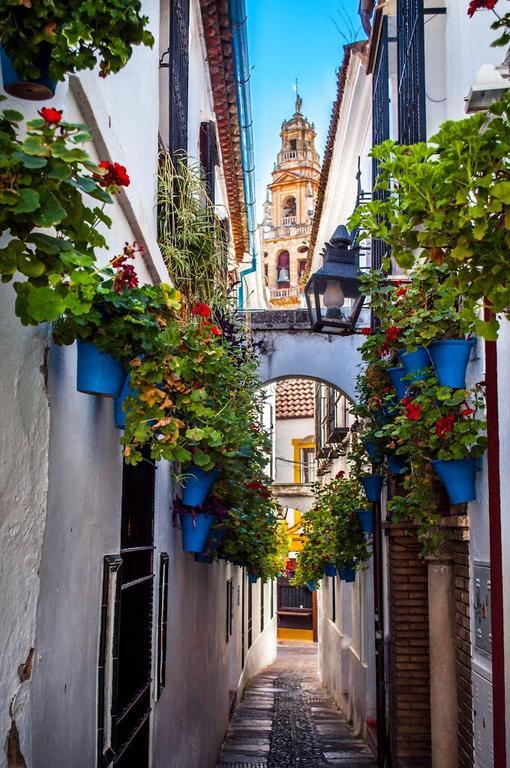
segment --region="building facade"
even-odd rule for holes
[[[141,768],[215,765],[233,702],[250,676],[271,661],[275,652],[275,584],[251,585],[242,569],[224,562],[208,567],[183,554],[171,509],[176,494],[169,463],[144,461],[137,467],[124,466],[111,399],[93,397],[76,391],[76,347],[55,347],[49,326],[24,327],[14,315],[14,291],[10,285],[1,285],[0,413],[2,420],[0,510],[1,587],[0,666],[0,767],[5,768],[87,768],[112,765]],[[110,213],[113,224],[107,236],[109,249],[98,258],[102,267],[127,242],[138,241],[143,247],[133,262],[141,284],[170,281],[158,244],[157,193],[159,148],[174,154],[182,150],[200,163],[209,192],[229,234],[232,282],[251,253],[244,184],[248,168],[239,109],[240,98],[250,100],[246,77],[233,63],[246,60],[243,2],[221,3],[193,0],[146,1],[142,4],[156,42],[152,49],[138,47],[122,72],[102,80],[95,71],[73,75],[58,85],[54,99],[43,104],[8,97],[7,105],[33,119],[42,105],[61,109],[66,120],[88,124],[94,141],[86,148],[94,159],[121,163],[128,169],[131,185],[116,197]]]
[[[274,307],[300,307],[302,290],[306,279],[308,245],[317,194],[320,171],[320,161],[315,145],[316,132],[313,125],[302,113],[302,99],[297,95],[294,116],[282,123],[280,134],[281,146],[272,174],[272,181],[267,188],[267,197],[264,207],[264,219],[260,228],[262,261],[261,268],[266,291],[266,300]]]

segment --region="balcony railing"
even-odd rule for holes
[[[297,157],[297,151],[295,150],[290,150],[292,151],[284,152],[283,155],[283,160],[286,161],[284,160],[296,159]]]
[[[263,240],[269,240],[287,237],[292,237],[311,234],[311,224],[294,224],[294,225],[278,227],[273,227],[263,232]]]
[[[296,218],[295,214],[294,216],[290,215],[292,216],[283,217],[282,220],[282,226],[284,227],[288,227],[296,225]]]
[[[298,287],[290,287],[288,288],[282,288],[270,289],[270,296],[271,300],[276,299],[295,297],[300,300],[302,294]]]

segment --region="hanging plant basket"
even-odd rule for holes
[[[347,565],[342,567],[339,571],[340,579],[347,583],[351,583],[355,582],[356,574],[355,569],[351,566]]]
[[[259,577],[257,574],[248,573],[248,579],[250,584],[255,584],[257,581]]]
[[[39,58],[35,63],[41,72],[41,76],[36,79],[25,79],[21,78],[12,61],[2,45],[0,47],[0,61],[2,73],[3,87],[8,94],[22,99],[34,101],[42,101],[50,99],[55,95],[56,83],[49,75],[49,70],[50,56],[43,49]]]
[[[376,464],[379,458],[380,458],[380,454],[378,446],[376,442],[367,440],[362,440],[365,449],[368,455],[371,462]]]
[[[431,363],[429,354],[426,347],[420,346],[413,352],[408,352],[400,351],[398,354],[405,371],[405,375],[413,374],[411,381],[423,381],[426,377],[426,369],[430,367]]]
[[[444,485],[451,504],[457,504],[466,503],[475,500],[476,496],[476,458],[466,458],[461,460],[451,460],[447,461],[437,460],[432,462],[433,467]]]
[[[369,534],[373,534],[373,514],[371,509],[360,509],[355,511],[361,526],[363,532]]]
[[[215,519],[214,515],[192,512],[179,512],[181,525],[182,539],[182,547],[184,552],[202,553],[205,548],[210,531]]]
[[[361,478],[361,483],[364,489],[368,501],[373,502],[377,502],[380,500],[380,496],[383,484],[383,475],[372,475],[366,476]]]
[[[468,339],[451,339],[432,342],[429,348],[431,358],[440,385],[461,389],[465,388],[465,384],[466,372],[471,350],[476,344],[476,338]]]
[[[122,364],[111,355],[100,351],[98,347],[93,344],[77,340],[77,389],[81,392],[99,396],[117,398],[120,394],[126,378],[126,373]]]
[[[394,367],[388,369],[388,374],[391,382],[396,392],[398,400],[401,400],[405,398],[407,391],[409,387],[409,383],[403,380],[407,373],[404,367]]]
[[[210,489],[220,473],[217,468],[207,471],[205,471],[193,464],[186,469],[186,476],[182,483],[183,489],[183,496],[182,503],[187,506],[196,507],[201,506],[204,502]]]
[[[131,395],[133,391],[130,386],[130,374],[128,374],[124,382],[120,395],[115,399],[114,406],[114,420],[115,426],[119,429],[125,429],[126,425],[126,413],[123,407],[125,400]]]
[[[324,567],[324,575],[330,577],[334,577],[338,575],[338,573],[337,569],[335,565],[331,563],[326,563]]]
[[[405,462],[398,457],[390,455],[386,455],[388,467],[390,474],[394,475],[405,474],[406,470]]]

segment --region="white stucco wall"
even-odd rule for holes
[[[315,439],[315,427],[313,418],[279,419],[276,423],[276,483],[294,483],[294,447],[292,443],[293,440],[303,440],[310,437],[313,442]]]

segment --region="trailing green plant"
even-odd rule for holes
[[[367,503],[357,478],[345,475],[342,471],[338,476],[324,485],[315,484],[313,488],[315,498],[313,506],[303,517],[302,527],[305,539],[303,549],[298,555],[294,583],[303,585],[309,582],[316,582],[323,577],[325,564],[330,563],[340,568],[348,565],[359,569],[370,556],[369,542],[362,530],[356,512],[367,507]]]
[[[149,21],[148,17],[141,14],[142,5],[140,0],[70,0],[64,2],[57,0],[6,0],[1,4],[0,17],[0,42],[7,52],[20,76],[25,79],[38,79],[41,75],[41,68],[47,64],[53,80],[63,80],[66,74],[85,69],[93,69],[99,61],[101,78],[116,72],[124,67],[131,57],[133,46],[141,44],[152,47],[155,39],[147,28]]]
[[[190,308],[198,302],[204,302],[215,309],[229,307],[229,298],[227,286],[228,260],[228,244],[220,220],[206,194],[199,163],[183,156],[175,162],[167,151],[161,151],[160,156],[158,182],[159,234],[158,238],[161,251],[173,283],[183,296],[185,306]]]
[[[495,313],[502,312],[510,316],[510,285],[508,265],[508,251],[510,244],[510,164],[508,153],[510,142],[510,96],[506,95],[486,112],[458,121],[446,121],[429,141],[407,146],[388,141],[372,149],[372,156],[378,160],[380,170],[376,188],[386,190],[386,198],[360,204],[348,225],[360,229],[361,237],[379,237],[391,247],[391,255],[402,268],[411,269],[420,259],[443,268],[453,293],[462,298],[460,317],[465,327],[491,339],[496,338],[498,325],[495,315],[488,321],[479,316],[482,303]],[[386,271],[389,266],[389,257],[383,267]]]
[[[17,296],[15,311],[24,325],[56,320],[63,313],[77,316],[89,310],[101,279],[95,267],[95,248],[107,248],[106,241],[98,226],[111,227],[111,219],[104,213],[104,204],[112,203],[112,195],[120,186],[129,184],[129,178],[122,166],[105,163],[98,166],[81,146],[91,138],[85,125],[62,122],[62,114],[59,110],[42,108],[41,117],[27,123],[24,136],[20,126],[23,116],[14,110],[3,110],[0,117],[0,231],[8,241],[0,250],[0,274],[3,282],[10,282],[18,272],[27,279],[13,282]],[[84,194],[103,205],[90,208],[84,203]]]

